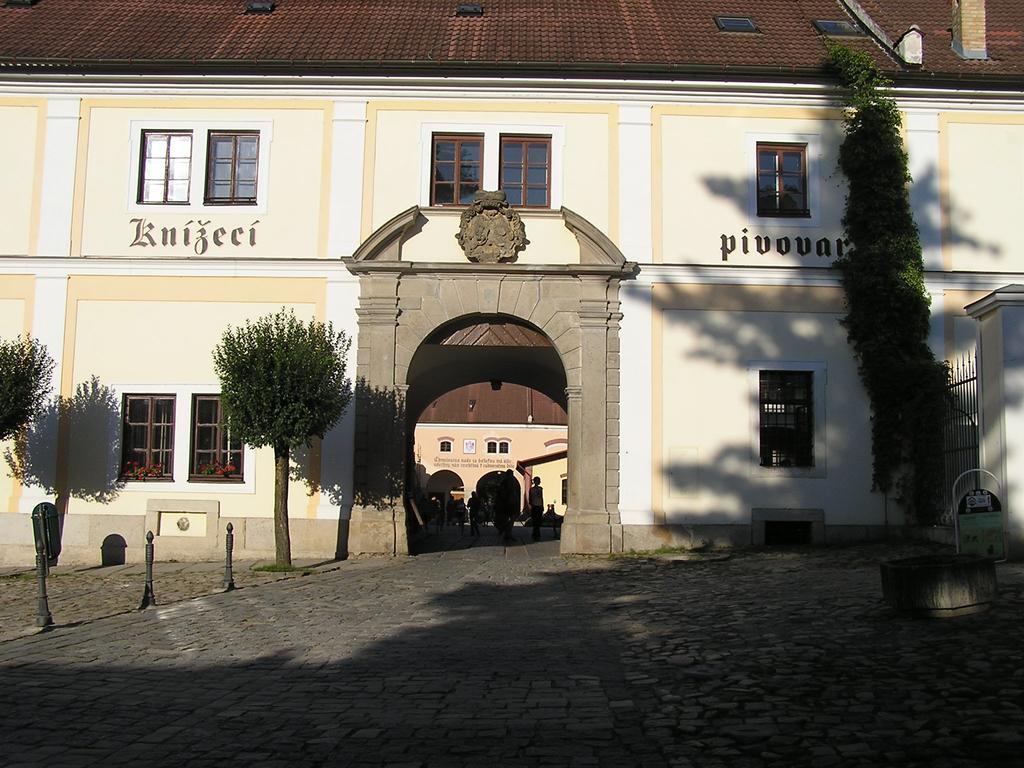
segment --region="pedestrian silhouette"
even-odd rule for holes
[[[544,508],[543,491],[540,478],[535,476],[532,482],[533,483],[528,495],[532,528],[532,537],[535,541],[541,539],[541,529],[543,521]]]
[[[472,536],[479,536],[480,533],[478,525],[480,512],[480,499],[477,495],[476,491],[472,491],[468,506],[470,526],[470,531]]]
[[[513,474],[513,470],[507,469],[500,480],[495,526],[500,530],[505,543],[512,543],[516,540],[511,536],[511,531],[519,505],[520,487]]]

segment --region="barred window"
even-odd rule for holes
[[[813,373],[809,371],[783,371],[761,370],[759,376],[760,465],[764,467],[814,467],[813,379]]]

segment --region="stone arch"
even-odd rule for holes
[[[463,481],[460,475],[452,470],[442,469],[432,474],[428,479],[427,491],[442,491],[446,492],[451,489],[463,487]]]
[[[473,314],[461,316],[436,328],[421,341],[408,365],[401,368],[405,371],[405,380],[398,382],[408,387],[407,407],[410,429],[425,405],[451,389],[468,384],[497,379],[536,389],[566,408],[565,391],[568,382],[564,355],[542,331],[520,319],[504,315]],[[482,375],[479,370],[457,367],[454,374],[444,358],[438,359],[427,354],[430,349],[441,351],[448,345],[439,344],[438,335],[462,332],[470,327],[493,326],[499,327],[506,326],[535,334],[532,342],[511,341],[507,344],[486,345],[478,350],[483,353],[495,353],[517,346],[518,352],[514,357],[501,354],[483,354],[479,361],[489,360],[493,375]],[[478,345],[457,344],[447,348],[452,352],[473,348]],[[430,367],[444,375],[434,376],[437,386],[432,388],[433,380],[424,380],[431,372]],[[448,362],[455,362],[451,359],[458,356],[448,356]],[[524,355],[523,350],[531,350]]]
[[[558,355],[565,373],[565,397],[569,419],[569,507],[562,537],[563,552],[604,552],[621,550],[621,527],[618,510],[619,283],[635,275],[636,265],[627,262],[613,242],[583,217],[563,207],[560,216],[579,244],[579,263],[564,264],[415,262],[402,260],[402,244],[419,232],[426,218],[415,205],[391,219],[368,238],[345,265],[360,279],[359,325],[356,373],[355,496],[348,551],[408,553],[403,502],[404,467],[410,462],[405,409],[411,365],[418,350],[437,329],[459,320],[493,316],[514,318],[543,331]],[[378,439],[383,434],[395,435],[391,442]]]

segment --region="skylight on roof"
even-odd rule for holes
[[[750,33],[760,31],[752,19],[748,17],[732,16],[715,16],[714,20],[720,31],[737,32],[745,32]]]
[[[458,4],[456,11],[456,16],[482,16],[484,13],[484,9],[481,3],[469,2],[463,2]]]
[[[861,30],[849,21],[841,20],[814,20],[813,23],[820,34],[832,37],[847,37],[862,36]]]
[[[268,14],[274,11],[276,4],[273,0],[248,0],[246,4],[246,13],[253,14]]]

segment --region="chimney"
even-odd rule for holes
[[[921,66],[923,59],[923,36],[920,27],[916,25],[912,25],[908,30],[896,43],[896,51],[901,60],[909,65]]]
[[[986,15],[985,0],[952,0],[952,49],[961,57],[967,59],[987,59],[986,30]]]

